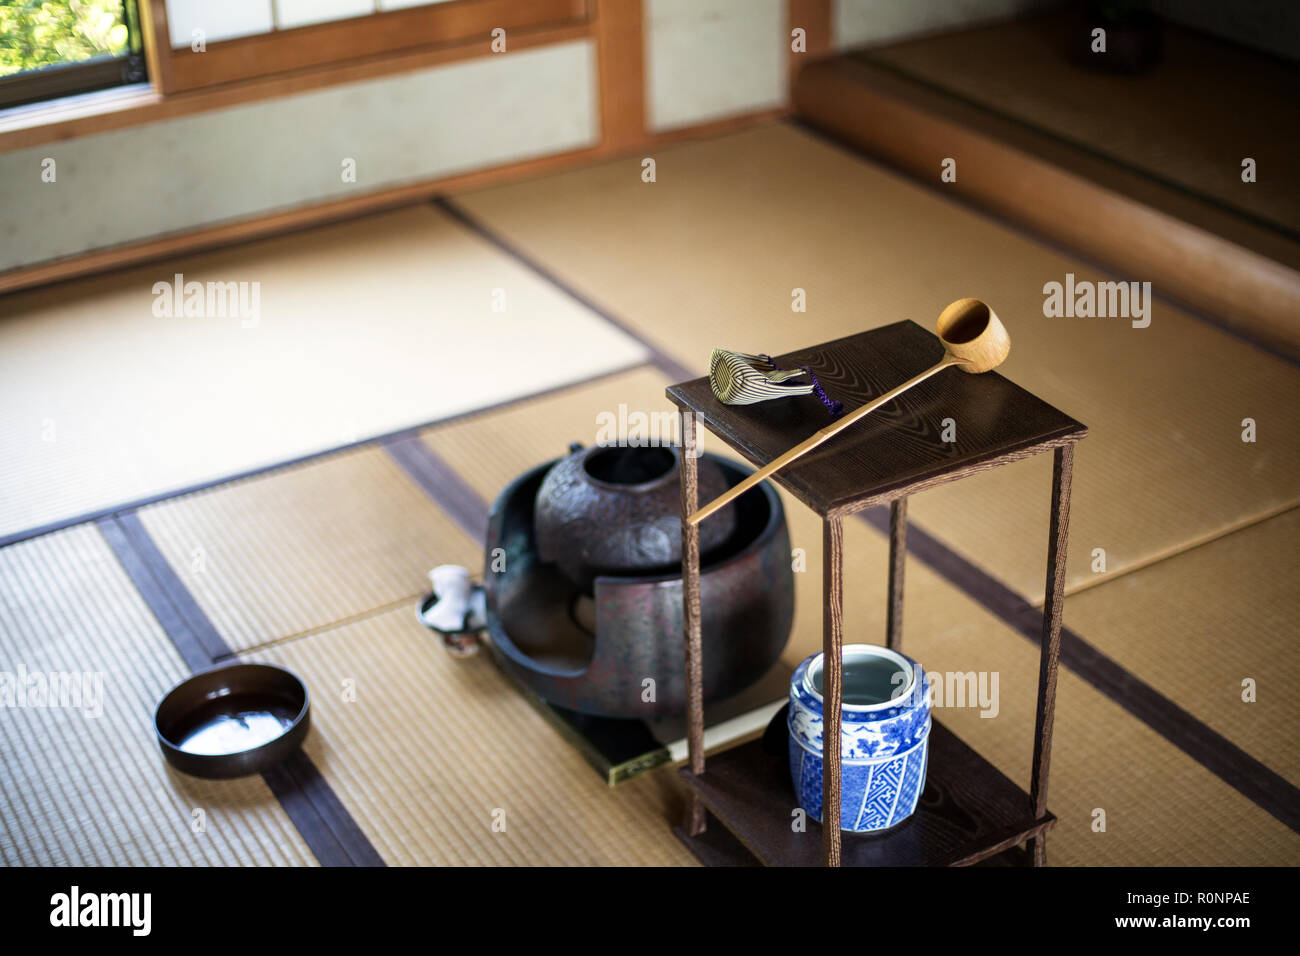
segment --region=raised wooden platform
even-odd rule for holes
[[[1170,25],[1165,34],[1165,56],[1149,72],[1133,77],[1099,74],[1071,63],[1056,41],[1061,13],[857,51],[815,62],[801,71],[791,93],[798,113],[810,124],[950,195],[974,203],[1116,270],[1127,279],[1151,282],[1155,292],[1201,310],[1292,356],[1300,355],[1300,224],[1285,191],[1295,169],[1293,130],[1277,122],[1292,91],[1300,87],[1300,68]],[[1271,169],[1269,182],[1242,183],[1241,163],[1246,156]],[[955,181],[940,180],[944,161],[956,160]]]

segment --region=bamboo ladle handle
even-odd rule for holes
[[[935,365],[820,430],[751,474],[720,496],[687,517],[688,524],[696,525],[783,467],[820,445],[876,409],[946,368],[956,366],[969,373],[978,374],[995,368],[1005,360],[1010,348],[1009,336],[994,312],[984,303],[971,297],[954,301],[942,311],[936,323],[936,331],[945,348],[944,358]]]

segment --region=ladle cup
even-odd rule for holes
[[[753,473],[725,493],[688,516],[687,523],[695,525],[783,467],[820,445],[876,409],[947,367],[956,366],[968,373],[977,374],[993,370],[1005,360],[1010,350],[1010,337],[996,315],[983,301],[972,298],[955,300],[941,311],[936,323],[936,332],[945,349],[944,359],[930,368],[820,430]]]

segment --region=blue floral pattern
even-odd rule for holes
[[[852,708],[844,708],[841,732],[841,829],[851,831],[872,831],[894,826],[912,814],[923,790],[928,758],[928,738],[931,726],[930,701],[924,672],[914,660],[904,657],[914,672],[913,690],[897,706],[855,713]],[[805,676],[816,654],[799,664],[791,680],[788,725],[790,733],[789,756],[791,775],[800,806],[815,820],[821,821],[823,730],[822,700],[807,687]]]

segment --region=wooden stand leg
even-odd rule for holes
[[[823,560],[824,576],[823,639],[823,780],[822,803],[823,851],[825,866],[841,866],[841,744],[843,611],[843,532],[842,519],[830,516],[824,520]]]
[[[901,650],[904,584],[904,571],[906,555],[907,497],[902,497],[891,503],[890,524],[890,547],[886,647],[897,651]]]
[[[698,507],[697,427],[693,413],[683,412],[680,417],[682,445],[680,467],[680,493],[682,520],[683,619],[684,631],[687,735],[690,769],[693,774],[703,774],[705,767],[703,735],[702,648],[700,613],[699,528],[686,520]],[[689,792],[684,824],[685,832],[694,836],[702,834],[706,829],[705,809],[694,789]]]
[[[1073,444],[1055,449],[1046,587],[1041,645],[1040,668],[1032,776],[1030,796],[1036,818],[1041,818],[1046,812],[1051,743],[1053,729],[1065,581]],[[1028,841],[1036,866],[1046,865],[1045,834]]]

